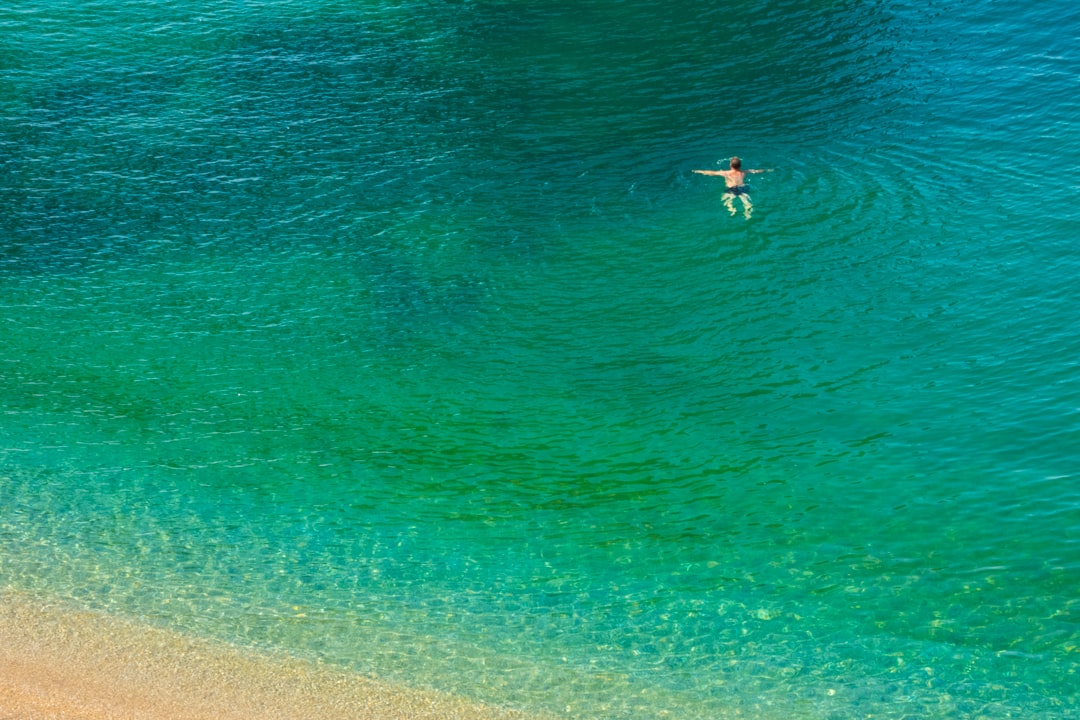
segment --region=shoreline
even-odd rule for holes
[[[311,720],[421,719],[500,720],[538,720],[538,716],[479,703],[438,692],[400,687],[302,660],[249,651],[219,642],[192,637],[103,613],[87,611],[5,589],[0,591],[0,716],[32,720]]]

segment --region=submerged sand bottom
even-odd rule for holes
[[[253,654],[231,646],[193,638],[98,613],[79,611],[9,592],[0,592],[0,717],[33,720],[191,720],[290,719],[302,720],[422,719],[526,719],[522,713],[482,705],[440,693],[401,688],[301,661]]]

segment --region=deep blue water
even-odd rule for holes
[[[1027,6],[990,2],[599,2],[160,2],[21,0],[0,10],[0,409],[0,584],[243,645],[281,649],[387,679],[568,717],[1063,718],[1080,716],[1080,411],[1076,170],[1080,163],[1080,10],[1061,0]],[[694,175],[737,156],[769,173],[751,176],[752,216],[727,213],[720,179]]]

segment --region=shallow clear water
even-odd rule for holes
[[[0,349],[0,582],[204,635],[289,650],[397,681],[579,718],[712,717],[1073,717],[1080,713],[1080,394],[1076,286],[1080,136],[1079,12],[1061,0],[1026,7],[971,0],[941,8],[926,2],[447,2],[19,2],[0,11],[0,304],[5,322]],[[728,216],[717,179],[691,174],[733,154],[774,172],[752,177],[753,216]]]

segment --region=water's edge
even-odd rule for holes
[[[11,590],[0,590],[0,715],[32,718],[46,711],[51,718],[100,718],[126,716],[145,718],[321,718],[327,720],[395,717],[404,719],[445,718],[539,720],[541,716],[484,705],[437,692],[394,686],[331,667],[286,656],[183,635],[150,625]]]

